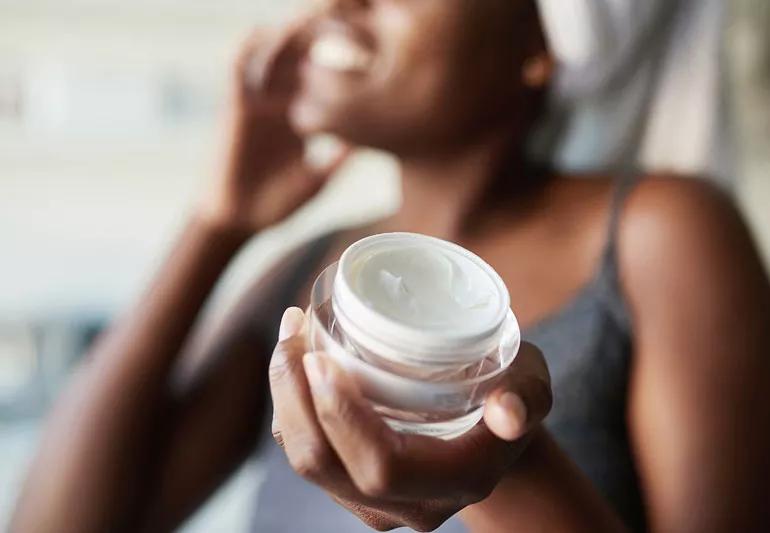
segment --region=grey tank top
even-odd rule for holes
[[[630,446],[626,420],[627,395],[633,340],[629,313],[620,290],[617,261],[617,228],[623,201],[636,180],[632,178],[618,179],[612,203],[606,245],[594,277],[565,307],[522,333],[524,338],[542,349],[550,366],[554,396],[554,406],[545,424],[557,442],[607,499],[632,530],[644,531],[644,512]],[[270,438],[259,450],[266,469],[266,477],[260,491],[251,529],[255,533],[355,533],[372,531],[351,514],[333,502],[325,492],[296,475],[290,467],[282,450]],[[311,243],[291,278],[295,279],[294,287],[303,282],[315,271],[331,243],[332,236]],[[438,529],[439,533],[459,533],[468,531],[456,516]]]

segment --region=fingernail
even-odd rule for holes
[[[322,388],[325,384],[327,376],[327,368],[325,362],[322,357],[315,353],[306,353],[303,358],[303,363],[308,381],[312,388],[317,389]]]
[[[522,435],[525,430],[527,422],[527,409],[525,404],[519,395],[511,392],[506,392],[499,397],[499,405],[505,412],[508,419],[512,424],[511,430],[518,435]]]
[[[302,310],[296,307],[290,307],[284,313],[281,322],[279,332],[279,341],[283,341],[300,334],[304,325],[304,314]]]

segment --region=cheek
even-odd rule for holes
[[[377,84],[382,92],[402,103],[413,102],[426,106],[435,101],[445,99],[447,94],[452,92],[458,81],[454,63],[459,55],[458,24],[453,9],[435,9],[439,2],[450,3],[454,0],[416,0],[408,11],[400,1],[385,2],[377,11],[375,19],[382,46],[382,63]]]
[[[308,93],[292,111],[292,123],[303,132],[330,131],[354,141],[366,142],[386,148],[397,140],[410,138],[435,139],[470,128],[475,116],[486,112],[491,95],[486,92],[490,81],[480,65],[478,47],[456,0],[383,0],[374,3],[367,22],[378,38],[379,66],[370,78],[343,91],[322,91],[318,94]]]

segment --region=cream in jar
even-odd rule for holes
[[[403,233],[374,235],[355,243],[345,251],[338,263],[329,267],[318,279],[313,290],[311,306],[311,341],[313,349],[326,351],[356,378],[365,394],[388,423],[397,430],[451,438],[468,430],[481,419],[484,396],[515,357],[520,342],[519,329],[511,310],[507,289],[495,271],[479,257],[455,244],[422,235]]]

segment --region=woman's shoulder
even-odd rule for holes
[[[745,281],[762,279],[764,275],[762,264],[749,231],[735,203],[728,193],[706,180],[669,175],[652,175],[640,180],[626,198],[618,223],[618,261],[623,287],[632,306],[641,307],[669,304],[678,295],[686,297],[696,292],[705,293],[729,286],[736,277],[743,277]]]
[[[649,272],[653,270],[651,262],[657,262],[657,268],[686,268],[699,256],[703,257],[724,252],[738,241],[750,242],[748,231],[731,196],[707,179],[670,174],[652,174],[634,176],[616,177],[605,175],[592,175],[560,177],[552,182],[561,218],[586,221],[582,246],[596,248],[602,239],[614,241],[618,268],[631,279],[638,270]]]
[[[723,245],[726,237],[736,237],[747,232],[735,203],[729,193],[703,178],[656,174],[640,177],[628,193],[619,220],[620,242],[628,257],[634,257],[642,253],[646,255],[655,252],[671,254],[672,260],[688,249],[695,252],[697,248]]]
[[[725,189],[721,188],[706,178],[702,177],[671,174],[650,174],[636,178],[637,183],[629,197],[629,213],[631,217],[641,214],[669,219],[676,216],[682,223],[689,217],[707,214],[721,216],[736,213],[735,205],[731,197]]]
[[[601,230],[603,225],[617,224],[617,236],[620,246],[630,252],[640,249],[648,250],[671,246],[677,247],[685,242],[706,240],[710,229],[720,228],[724,232],[740,232],[745,229],[736,205],[728,192],[706,179],[672,174],[651,174],[632,176],[585,175],[560,177],[552,182],[561,211],[575,212],[582,217],[588,217],[594,220],[592,231]]]

